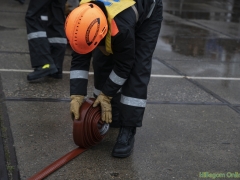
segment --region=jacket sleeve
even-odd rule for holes
[[[122,86],[128,78],[131,70],[134,64],[135,58],[135,34],[136,16],[132,9],[133,8],[129,8],[122,12],[114,18],[116,24],[119,32],[116,35],[111,38],[112,48],[113,53],[114,67],[107,80],[103,87],[102,91],[105,95],[110,96],[114,96],[117,92]]]
[[[79,54],[73,51],[72,56],[71,66],[70,73],[70,95],[81,95],[86,96],[87,94],[88,75],[89,71],[90,64],[92,53],[84,54]]]

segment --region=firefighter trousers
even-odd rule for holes
[[[113,109],[113,118],[116,113],[115,111],[119,111],[118,116],[118,120],[122,126],[128,126],[141,127],[144,113],[146,105],[147,95],[147,90],[150,79],[151,73],[152,61],[152,57],[157,41],[160,32],[162,19],[162,1],[158,1],[150,17],[143,21],[140,27],[137,28],[135,34],[136,49],[135,56],[135,61],[133,67],[129,76],[126,81],[123,85],[120,91],[114,98],[116,99],[114,103],[112,103]],[[93,54],[94,81],[95,90],[93,94],[97,94],[101,90],[110,74],[114,66],[114,62],[113,55],[106,56],[97,48]]]
[[[62,72],[63,61],[67,44],[67,41],[64,29],[65,17],[64,13],[66,0],[30,0],[27,12],[26,13],[25,19],[27,30],[27,35],[31,61],[32,69],[47,64],[55,64],[59,71]]]

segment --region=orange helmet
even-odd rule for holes
[[[85,54],[91,52],[99,43],[105,36],[107,33],[108,29],[108,25],[106,17],[103,11],[96,5],[92,3],[85,3],[74,9],[68,16],[65,23],[65,30],[67,38],[70,44],[74,51],[80,54]]]

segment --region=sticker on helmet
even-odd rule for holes
[[[96,38],[97,35],[99,31],[100,22],[100,18],[97,18],[93,20],[88,27],[87,30],[85,38],[86,42],[89,46],[93,43]],[[92,40],[90,40],[90,36],[89,38],[91,30],[96,23],[97,23],[97,28],[94,36]]]

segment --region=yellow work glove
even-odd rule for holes
[[[112,97],[107,96],[102,93],[100,93],[100,94],[95,101],[93,105],[93,107],[95,107],[100,104],[101,106],[101,117],[102,121],[105,121],[107,123],[111,123],[112,121],[112,110],[110,100],[111,102]]]
[[[70,96],[71,98],[70,107],[70,111],[72,119],[74,120],[74,119],[78,120],[80,117],[79,110],[84,100],[84,96],[80,95],[72,95]]]

